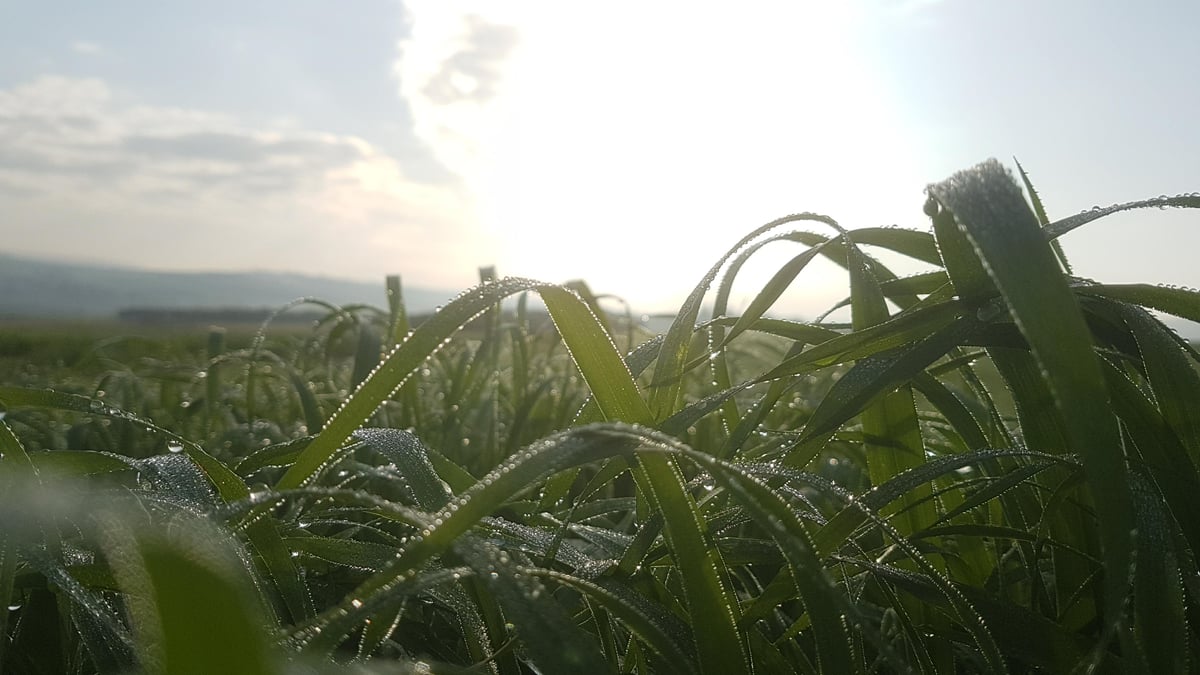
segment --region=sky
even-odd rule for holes
[[[0,0],[0,252],[167,270],[287,270],[370,281],[399,273],[407,284],[461,291],[477,282],[479,266],[495,265],[501,274],[559,282],[580,278],[646,312],[673,310],[715,261],[750,230],[779,216],[804,211],[823,212],[849,228],[886,225],[926,229],[923,188],[991,156],[1027,169],[1053,219],[1114,202],[1200,190],[1200,39],[1200,3],[1190,0],[1131,3],[1108,0],[871,0],[713,3],[611,0],[605,3],[316,0],[110,0]],[[1200,286],[1200,212],[1152,211],[1100,220],[1062,239],[1077,274],[1108,282],[1145,282]],[[845,277],[830,265],[820,265],[800,276],[782,307],[810,314],[845,294]],[[788,258],[800,252],[794,245],[772,244],[751,260],[733,297],[743,302]]]

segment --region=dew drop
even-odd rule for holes
[[[175,440],[170,440],[172,441],[168,441],[167,448],[169,452],[177,454],[183,451],[183,445],[179,442]]]
[[[363,607],[363,603],[360,599],[356,598],[351,600],[351,605],[356,609]]]

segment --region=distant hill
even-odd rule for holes
[[[137,308],[175,309],[214,308],[276,308],[298,297],[311,296],[337,304],[366,303],[381,307],[386,306],[384,279],[375,284],[300,274],[265,272],[210,273],[202,272],[160,272],[110,266],[56,262],[0,254],[0,317],[59,318],[115,318],[119,311]],[[410,312],[428,312],[456,294],[452,291],[405,286],[404,291],[406,305]]]

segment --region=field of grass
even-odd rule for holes
[[[1200,657],[1200,355],[1147,310],[1200,322],[1200,291],[1145,285],[1111,285],[1074,277],[1057,237],[1112,212],[1144,207],[1200,207],[1200,194],[1155,198],[1050,221],[1034,193],[993,160],[929,187],[930,231],[872,228],[847,231],[828,217],[798,213],[749,232],[701,279],[664,335],[650,335],[628,316],[606,313],[586,285],[558,286],[481,271],[482,282],[418,324],[406,314],[399,279],[390,278],[387,308],[298,305],[283,312],[321,310],[323,319],[301,330],[269,322],[256,332],[196,332],[102,339],[82,328],[66,334],[33,325],[0,330],[0,635],[2,673],[953,673],[1188,672]],[[847,325],[768,318],[770,307],[820,255],[848,270]],[[725,311],[734,277],[763,244],[794,241],[797,251],[739,316]],[[898,278],[880,259],[880,250],[922,262],[934,271]],[[550,317],[526,308],[536,297]]]

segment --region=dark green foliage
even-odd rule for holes
[[[232,672],[749,673],[1184,672],[1200,657],[1196,547],[1200,545],[1200,383],[1196,352],[1146,309],[1200,319],[1200,293],[1183,289],[1099,284],[1072,277],[1058,236],[1109,212],[1147,206],[1200,207],[1195,196],[1153,199],[1052,222],[1022,171],[1031,205],[1006,170],[991,161],[929,188],[930,232],[845,228],[810,213],[778,219],[740,240],[695,288],[664,336],[648,336],[625,314],[607,314],[585,283],[561,286],[481,272],[481,282],[419,325],[407,314],[399,277],[387,279],[387,309],[299,300],[279,312],[321,310],[310,331],[284,331],[273,317],[250,342],[217,331],[185,341],[147,340],[142,348],[0,335],[0,358],[32,358],[36,365],[7,368],[0,391],[0,623],[0,668],[11,673]],[[819,256],[848,270],[850,325],[769,319],[768,310]],[[774,240],[800,247],[739,316],[728,316],[732,280],[759,249]],[[934,269],[900,279],[873,254],[881,248]],[[536,296],[548,313],[527,309]]]

